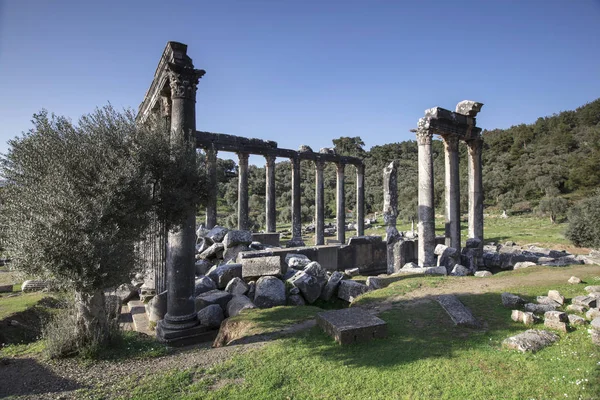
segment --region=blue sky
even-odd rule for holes
[[[344,1],[340,0],[252,1],[60,1],[0,0],[0,153],[7,152],[7,140],[31,128],[31,115],[42,108],[74,119],[110,101],[115,107],[138,107],[147,89],[164,46],[170,40],[186,43],[196,66],[208,72],[200,82],[197,99],[197,129],[278,141],[280,147],[295,149],[306,143],[314,149],[331,146],[331,140],[340,136],[361,136],[368,146],[413,139],[411,132],[425,109],[435,106],[453,109],[457,102],[468,99],[486,103],[478,119],[478,126],[489,129],[534,122],[538,117],[574,108],[600,97],[600,0],[557,1],[549,0],[507,1]],[[251,162],[263,164],[259,157],[251,157]]]

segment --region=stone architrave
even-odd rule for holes
[[[419,120],[419,126],[416,133],[418,145],[418,234],[419,238],[418,243],[418,265],[427,267],[436,265],[435,256],[433,252],[435,247],[435,230],[434,207],[434,184],[433,169],[432,146],[432,134],[426,126],[426,121],[424,117]]]
[[[458,148],[459,140],[456,135],[451,134],[442,136],[445,149],[445,241],[445,245],[461,251],[460,212],[460,192],[459,169],[459,155]]]
[[[249,198],[248,187],[248,163],[249,153],[238,152],[239,162],[238,185],[238,230],[249,230],[248,209]]]
[[[337,239],[340,243],[345,244],[345,194],[344,185],[345,167],[345,163],[339,161],[336,165],[337,176],[336,191],[337,194],[336,199]]]
[[[266,229],[268,233],[276,232],[276,202],[275,198],[276,194],[275,189],[275,156],[270,156],[265,156],[266,161],[265,165],[266,185]]]
[[[212,229],[217,223],[217,152],[213,147],[205,150],[206,151],[208,180],[207,195],[206,218],[206,229]]]
[[[317,160],[315,163],[315,234],[315,245],[323,245],[324,243],[324,198],[324,162]]]

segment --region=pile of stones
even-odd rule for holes
[[[504,307],[512,309],[511,319],[516,322],[521,322],[525,325],[530,326],[542,321],[545,327],[567,333],[575,326],[585,326],[591,320],[590,334],[594,343],[600,345],[600,286],[586,286],[584,294],[574,297],[568,305],[565,298],[556,290],[549,290],[547,296],[538,296],[535,303],[528,303],[518,295],[506,292],[501,294],[502,303]],[[505,341],[506,346],[524,351],[533,351],[538,350],[527,349],[525,343],[512,337]],[[571,277],[568,283],[580,284],[582,280],[576,277]],[[546,332],[533,330],[524,335],[528,338],[540,332]],[[585,315],[584,319],[581,315]],[[519,343],[518,347],[515,343]]]
[[[487,269],[493,271],[525,268],[537,265],[556,266],[564,266],[576,264],[596,264],[600,263],[600,251],[596,250],[591,251],[589,255],[573,255],[565,251],[561,251],[553,250],[532,245],[522,246],[517,245],[513,242],[506,242],[504,245],[500,244],[490,244],[483,246],[482,264]]]

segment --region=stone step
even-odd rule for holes
[[[127,307],[130,315],[131,315],[133,330],[152,336],[155,336],[155,331],[150,328],[150,322],[148,317],[146,313],[145,304],[141,301],[137,300],[129,301]]]
[[[317,323],[324,331],[335,339],[339,344],[348,344],[365,341],[375,338],[383,338],[387,336],[387,323],[364,310],[360,308],[355,307],[344,309],[324,312],[317,314]]]
[[[456,325],[474,328],[480,328],[480,323],[475,318],[467,307],[454,295],[441,295],[436,299],[448,314]]]

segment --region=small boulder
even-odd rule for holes
[[[278,306],[286,305],[286,294],[284,282],[274,276],[265,276],[258,279],[256,286],[254,298],[254,304],[261,308],[268,308]]]
[[[569,284],[578,284],[582,283],[582,280],[579,278],[575,276],[571,276],[568,281]]]
[[[200,254],[199,257],[201,259],[209,260],[222,257],[224,249],[224,245],[222,243],[216,242]]]
[[[587,293],[600,292],[600,286],[596,285],[592,286],[586,286],[584,289]]]
[[[402,268],[403,269],[419,268],[419,267],[416,263],[412,262],[411,262],[404,264]]]
[[[585,315],[587,320],[593,320],[598,317],[600,317],[600,309],[596,308],[592,308],[588,310]]]
[[[547,296],[537,296],[536,300],[538,304],[551,305],[555,307],[556,308],[560,306],[561,304],[558,303]]]
[[[547,322],[548,320],[552,321],[563,322],[568,322],[568,316],[565,312],[557,311],[549,311],[544,313],[544,318]]]
[[[533,325],[537,319],[533,313],[529,312],[525,312],[518,310],[512,310],[511,317],[512,320],[516,322],[521,322],[526,325]]]
[[[368,276],[370,277],[367,277],[366,284],[370,291],[371,290],[375,290],[383,288],[383,283],[382,279],[377,277],[372,276]]]
[[[195,300],[196,310],[199,311],[213,304],[219,305],[225,312],[227,304],[231,299],[233,297],[227,292],[215,289],[197,296]]]
[[[567,312],[568,311],[580,313],[585,313],[588,308],[584,306],[576,304],[571,304],[566,307]]]
[[[329,301],[332,297],[336,295],[339,285],[341,281],[344,277],[344,273],[340,271],[334,271],[329,278],[327,283],[323,289],[321,293],[320,298],[325,301]]]
[[[209,238],[214,242],[222,242],[225,236],[229,230],[227,228],[217,225],[213,228],[204,236]]]
[[[577,304],[585,306],[589,308],[595,308],[597,305],[597,299],[591,296],[577,296],[572,299],[572,304]]]
[[[370,290],[367,285],[355,281],[349,280],[341,280],[338,290],[338,298],[339,298],[348,302],[353,302],[355,298],[362,294]]]
[[[295,295],[290,295],[287,300],[287,305],[294,306],[304,306],[306,303],[304,299],[301,295],[297,294],[293,294]]]
[[[577,315],[573,314],[569,314],[568,317],[569,324],[573,326],[580,325],[585,325],[586,322],[585,319]]]
[[[197,317],[200,322],[200,325],[215,329],[220,327],[221,322],[224,320],[224,314],[223,310],[220,305],[215,304],[211,304],[202,309],[197,313]]]
[[[535,314],[543,314],[548,311],[554,311],[556,310],[556,306],[544,304],[527,303],[524,307],[525,311],[532,312]]]
[[[234,277],[231,281],[230,280],[225,288],[225,291],[233,295],[234,296],[241,295],[245,295],[248,291],[248,284],[245,283],[242,279],[238,277]]]
[[[549,298],[554,301],[560,305],[563,305],[565,300],[564,296],[563,296],[556,290],[549,290],[548,293],[548,298]]]
[[[201,276],[195,280],[195,284],[194,295],[195,297],[201,295],[199,294],[205,293],[209,291],[217,289],[217,287],[214,281],[208,277],[206,276]]]
[[[536,263],[527,261],[523,261],[523,262],[516,262],[513,268],[514,270],[526,268],[531,267],[537,265]]]
[[[197,259],[195,263],[195,275],[197,276],[206,275],[207,273],[213,265],[213,263],[207,260],[203,259]]]
[[[311,261],[307,256],[302,254],[288,253],[285,258],[285,260],[286,264],[290,267],[297,268],[303,268],[308,265]]]
[[[316,276],[311,275],[304,271],[300,271],[291,278],[286,282],[299,289],[302,294],[308,303],[311,304],[318,299],[326,283],[325,281],[319,280]]]
[[[243,295],[234,295],[228,303],[226,307],[227,309],[227,316],[232,317],[237,316],[242,310],[253,309],[257,307],[254,304],[247,296]]]
[[[242,278],[242,264],[226,264],[217,266],[214,270],[209,271],[208,276],[210,278],[214,281],[219,289],[224,289],[229,282],[236,277]]]
[[[506,339],[502,343],[503,347],[520,351],[524,353],[528,351],[534,353],[551,344],[557,341],[561,337],[548,331],[531,329],[524,332]]]
[[[502,303],[504,307],[513,309],[521,307],[525,304],[525,300],[520,297],[520,296],[506,292],[505,292],[501,294]]]
[[[246,294],[246,295],[249,299],[253,301],[255,295],[256,283],[255,281],[252,281],[248,282],[248,291]]]
[[[225,250],[241,245],[246,247],[252,243],[252,232],[245,230],[229,230],[224,237],[222,243],[224,244]]]
[[[360,273],[359,268],[353,268],[349,269],[346,269],[344,272],[347,276],[352,277],[360,275]]]
[[[489,277],[493,275],[490,271],[484,270],[480,271],[476,271],[474,275],[476,277]]]
[[[470,270],[466,267],[462,265],[458,264],[456,264],[453,268],[451,273],[449,274],[452,276],[467,276],[470,272]]]
[[[448,271],[447,267],[443,266],[439,266],[435,267],[428,267],[424,269],[424,274],[427,275],[447,275],[447,271]]]

